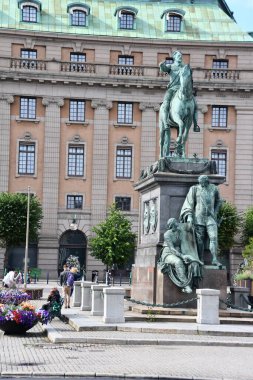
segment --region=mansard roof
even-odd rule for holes
[[[71,25],[69,15],[67,11],[69,5],[76,2],[72,0],[31,0],[42,4],[41,11],[38,23],[21,22],[21,20],[18,0],[0,0],[0,29],[22,30],[37,33],[49,33],[77,35],[83,36],[87,35],[92,36],[127,37],[135,38],[150,39],[188,41],[247,42],[253,42],[252,37],[247,33],[241,30],[233,18],[233,14],[227,5],[225,0],[121,0],[106,0],[102,1],[96,0],[84,0],[77,1],[78,4],[82,3],[90,10],[89,15],[89,24],[85,27],[75,26]],[[185,13],[182,21],[183,25],[180,32],[167,32],[164,25],[165,19],[160,17],[169,8],[174,9],[179,9]],[[130,7],[135,10],[136,17],[134,29],[119,29],[117,17],[114,16],[116,9],[129,9]]]

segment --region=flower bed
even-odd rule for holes
[[[49,315],[48,311],[39,309],[37,311],[34,306],[27,302],[27,299],[29,299],[29,295],[25,293],[15,290],[6,290],[2,289],[0,293],[2,302],[0,305],[0,330],[4,331],[7,334],[24,334],[28,330],[35,326],[39,321],[43,324],[48,323],[49,319]],[[21,302],[21,299],[26,299],[26,300]]]

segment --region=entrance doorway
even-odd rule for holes
[[[86,260],[87,240],[86,235],[82,232],[78,230],[68,230],[63,233],[60,239],[59,249],[58,264],[58,276],[62,270],[63,266],[66,262],[69,256],[74,256],[78,258],[80,265],[81,272],[86,270]]]

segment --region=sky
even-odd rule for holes
[[[248,32],[252,31],[253,33],[253,0],[226,0],[227,5],[228,5],[232,12],[234,12],[234,17],[237,23],[244,31]]]

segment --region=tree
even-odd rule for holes
[[[241,219],[235,206],[228,202],[224,202],[221,207],[218,214],[218,221],[220,221],[220,224],[218,232],[218,243],[221,254],[227,251],[234,245],[235,241],[235,236],[239,230],[239,228],[241,223]]]
[[[253,236],[253,207],[249,207],[244,214],[243,218],[242,227],[242,241],[243,245],[248,245],[250,241],[250,237],[251,239]]]
[[[92,230],[97,236],[90,238],[89,242],[91,250],[91,255],[97,259],[101,260],[109,269],[114,265],[123,266],[133,254],[135,246],[135,240],[136,236],[131,229],[131,223],[121,211],[117,209],[114,204],[110,207],[108,216],[105,220],[93,228]]]
[[[27,214],[27,194],[11,193],[0,193],[0,246],[5,247],[19,245],[25,242],[26,236]],[[42,208],[41,204],[37,197],[34,196],[30,198],[29,228],[29,241],[33,242],[37,241],[39,228],[41,227],[41,221],[43,217]]]

